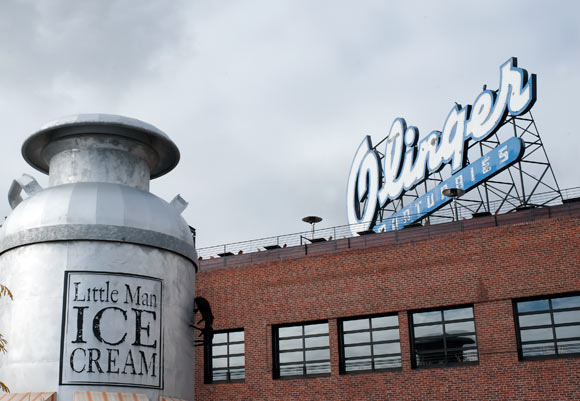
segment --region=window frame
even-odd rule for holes
[[[246,371],[245,366],[245,332],[244,328],[238,328],[234,329],[214,330],[214,336],[211,342],[204,343],[204,384],[215,384],[236,383],[245,382],[245,375]],[[231,370],[239,368],[239,366],[230,366],[230,359],[233,357],[239,357],[244,356],[244,363],[243,367],[244,377],[240,379],[234,378],[232,380]],[[214,357],[219,358],[225,358],[227,361],[227,366],[224,368],[213,368],[213,361]],[[216,356],[213,355],[213,346],[222,346],[227,345],[227,350],[225,354]],[[226,373],[226,380],[214,380],[214,370],[225,371]],[[244,345],[244,353],[230,353],[230,345]],[[230,333],[238,333],[243,332],[243,341],[230,341]],[[227,334],[226,342],[214,343],[215,334]]]
[[[576,326],[580,325],[580,320],[574,322],[562,323],[555,323],[554,317],[554,313],[574,311],[580,311],[580,307],[564,308],[553,308],[552,301],[557,299],[580,296],[580,292],[569,292],[571,293],[540,295],[531,297],[517,298],[512,300],[512,304],[517,346],[518,360],[523,361],[543,360],[548,359],[575,358],[580,357],[580,352],[561,354],[558,349],[558,338],[556,334],[556,327]],[[550,325],[535,325],[525,326],[522,330],[530,330],[546,328],[550,328],[552,332],[552,340],[542,340],[522,341],[521,336],[522,327],[520,325],[520,316],[531,316],[539,314],[546,314],[550,314]],[[554,354],[525,356],[523,354],[523,344],[552,344],[554,347]],[[541,300],[548,300],[549,309],[537,311],[518,313],[518,303],[533,301],[538,301]],[[567,338],[560,341],[580,341],[580,337],[575,337]]]
[[[455,367],[478,365],[480,360],[476,322],[475,321],[475,309],[474,304],[463,304],[461,305],[454,305],[413,310],[408,311],[409,340],[411,359],[411,367],[414,369],[425,369]],[[446,335],[445,328],[446,324],[462,323],[463,322],[473,322],[473,332],[465,332],[460,334],[465,335],[473,335],[475,338],[475,345],[466,350],[475,350],[477,360],[473,361],[449,362],[448,357],[448,353],[459,349],[457,348],[447,348],[447,341],[450,335]],[[443,354],[445,362],[431,365],[418,365],[415,354],[416,350],[416,339],[414,329],[416,327],[422,327],[442,325],[442,336],[428,336],[419,338],[435,338],[439,337],[443,339],[443,348],[429,351],[434,354],[443,350]],[[418,313],[429,312],[434,312],[437,311],[441,313],[441,320],[435,322],[419,323],[415,324],[413,315]],[[471,308],[473,317],[469,318],[445,320],[443,312],[451,310],[463,309],[465,308]]]
[[[359,374],[390,371],[398,371],[402,369],[401,335],[400,330],[400,324],[398,312],[379,314],[370,315],[354,316],[337,319],[339,354],[339,374],[344,375]],[[385,357],[386,356],[399,356],[400,360],[399,366],[383,368],[375,368],[375,358]],[[399,352],[392,354],[381,354],[375,357],[374,350],[374,345],[387,344],[392,344],[399,343]],[[346,366],[348,360],[355,360],[358,359],[371,359],[370,365],[370,369],[366,369],[347,371]],[[370,355],[358,357],[346,357],[346,347],[365,346],[370,346]],[[370,342],[365,342],[346,344],[344,340],[344,334],[364,333],[369,332]],[[386,331],[396,329],[398,332],[398,339],[392,340],[373,341],[373,332]],[[397,326],[389,326],[372,328],[372,319],[383,317],[396,317],[397,322]],[[344,330],[343,323],[348,321],[365,320],[366,318],[369,322],[368,329]]]
[[[331,376],[330,338],[330,325],[328,320],[318,320],[316,321],[300,322],[275,325],[272,326],[272,342],[273,372],[273,379],[287,379],[306,378]],[[328,349],[328,360],[314,360],[317,362],[328,363],[328,372],[311,374],[307,374],[307,363],[309,362],[306,358],[306,352],[314,350],[323,350]],[[302,374],[290,375],[280,375],[280,369],[281,365],[302,364]],[[302,361],[294,362],[280,362],[280,353],[298,352],[302,350],[303,356]],[[307,338],[314,338],[317,337],[327,337],[329,346],[313,347],[306,348],[305,343]],[[285,340],[302,339],[302,347],[298,348],[286,349],[281,351],[279,345],[280,339]],[[305,326],[323,324],[327,324],[327,332],[324,334],[315,334],[305,335]],[[301,327],[301,335],[283,337],[279,338],[279,329],[290,327]]]

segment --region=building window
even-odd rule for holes
[[[398,315],[381,316],[339,320],[339,331],[341,344],[340,367],[341,373],[381,371],[391,369],[401,368],[401,355],[398,319]]]
[[[274,358],[274,378],[284,378],[314,376],[329,375],[330,371],[329,333],[328,322],[286,326],[282,326],[274,327],[273,334],[274,350],[273,354]]]
[[[411,312],[410,316],[412,364],[415,368],[470,364],[478,362],[477,344],[474,321],[473,306],[459,308],[455,307],[435,310]]]
[[[520,359],[533,359],[563,357],[573,355],[580,355],[580,295],[548,297],[514,301],[514,307],[517,318],[516,323],[518,342],[518,351]]]
[[[206,347],[206,382],[211,383],[227,383],[244,381],[245,377],[245,361],[244,330],[232,330],[230,331],[215,332],[210,346]]]

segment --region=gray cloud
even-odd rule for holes
[[[67,90],[66,86],[94,86],[103,91],[110,91],[115,87],[122,91],[136,80],[152,78],[161,67],[157,59],[165,52],[175,51],[183,39],[183,29],[186,22],[182,13],[188,2],[174,1],[170,2],[156,1],[135,3],[128,1],[90,1],[80,3],[46,1],[8,1],[2,3],[0,19],[0,45],[6,57],[1,69],[2,75],[9,75],[13,78],[3,84],[17,84],[19,89],[28,84],[30,88],[43,87],[47,90]]]

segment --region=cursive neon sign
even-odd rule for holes
[[[463,107],[456,104],[450,111],[443,125],[442,131],[433,131],[419,142],[419,130],[413,126],[408,126],[404,118],[396,118],[385,141],[383,164],[373,148],[371,138],[366,136],[358,148],[354,157],[347,184],[347,213],[349,224],[358,226],[352,231],[387,231],[400,228],[426,216],[451,201],[440,192],[450,185],[468,190],[513,164],[523,155],[523,144],[513,141],[500,145],[490,153],[470,164],[472,170],[466,170],[467,162],[466,148],[469,140],[477,142],[487,139],[497,131],[508,115],[517,116],[528,112],[536,101],[536,74],[529,76],[526,70],[517,67],[517,58],[511,58],[500,66],[500,82],[498,90],[494,91],[485,89],[478,95],[473,104]],[[386,221],[376,222],[378,211],[392,201],[400,198],[404,193],[426,180],[430,175],[439,171],[450,164],[453,181],[446,180],[413,203],[389,218],[390,224]]]

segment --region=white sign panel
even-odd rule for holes
[[[154,278],[129,274],[77,271],[66,272],[61,353],[61,384],[93,384],[161,388],[163,383],[162,372],[162,281]]]

